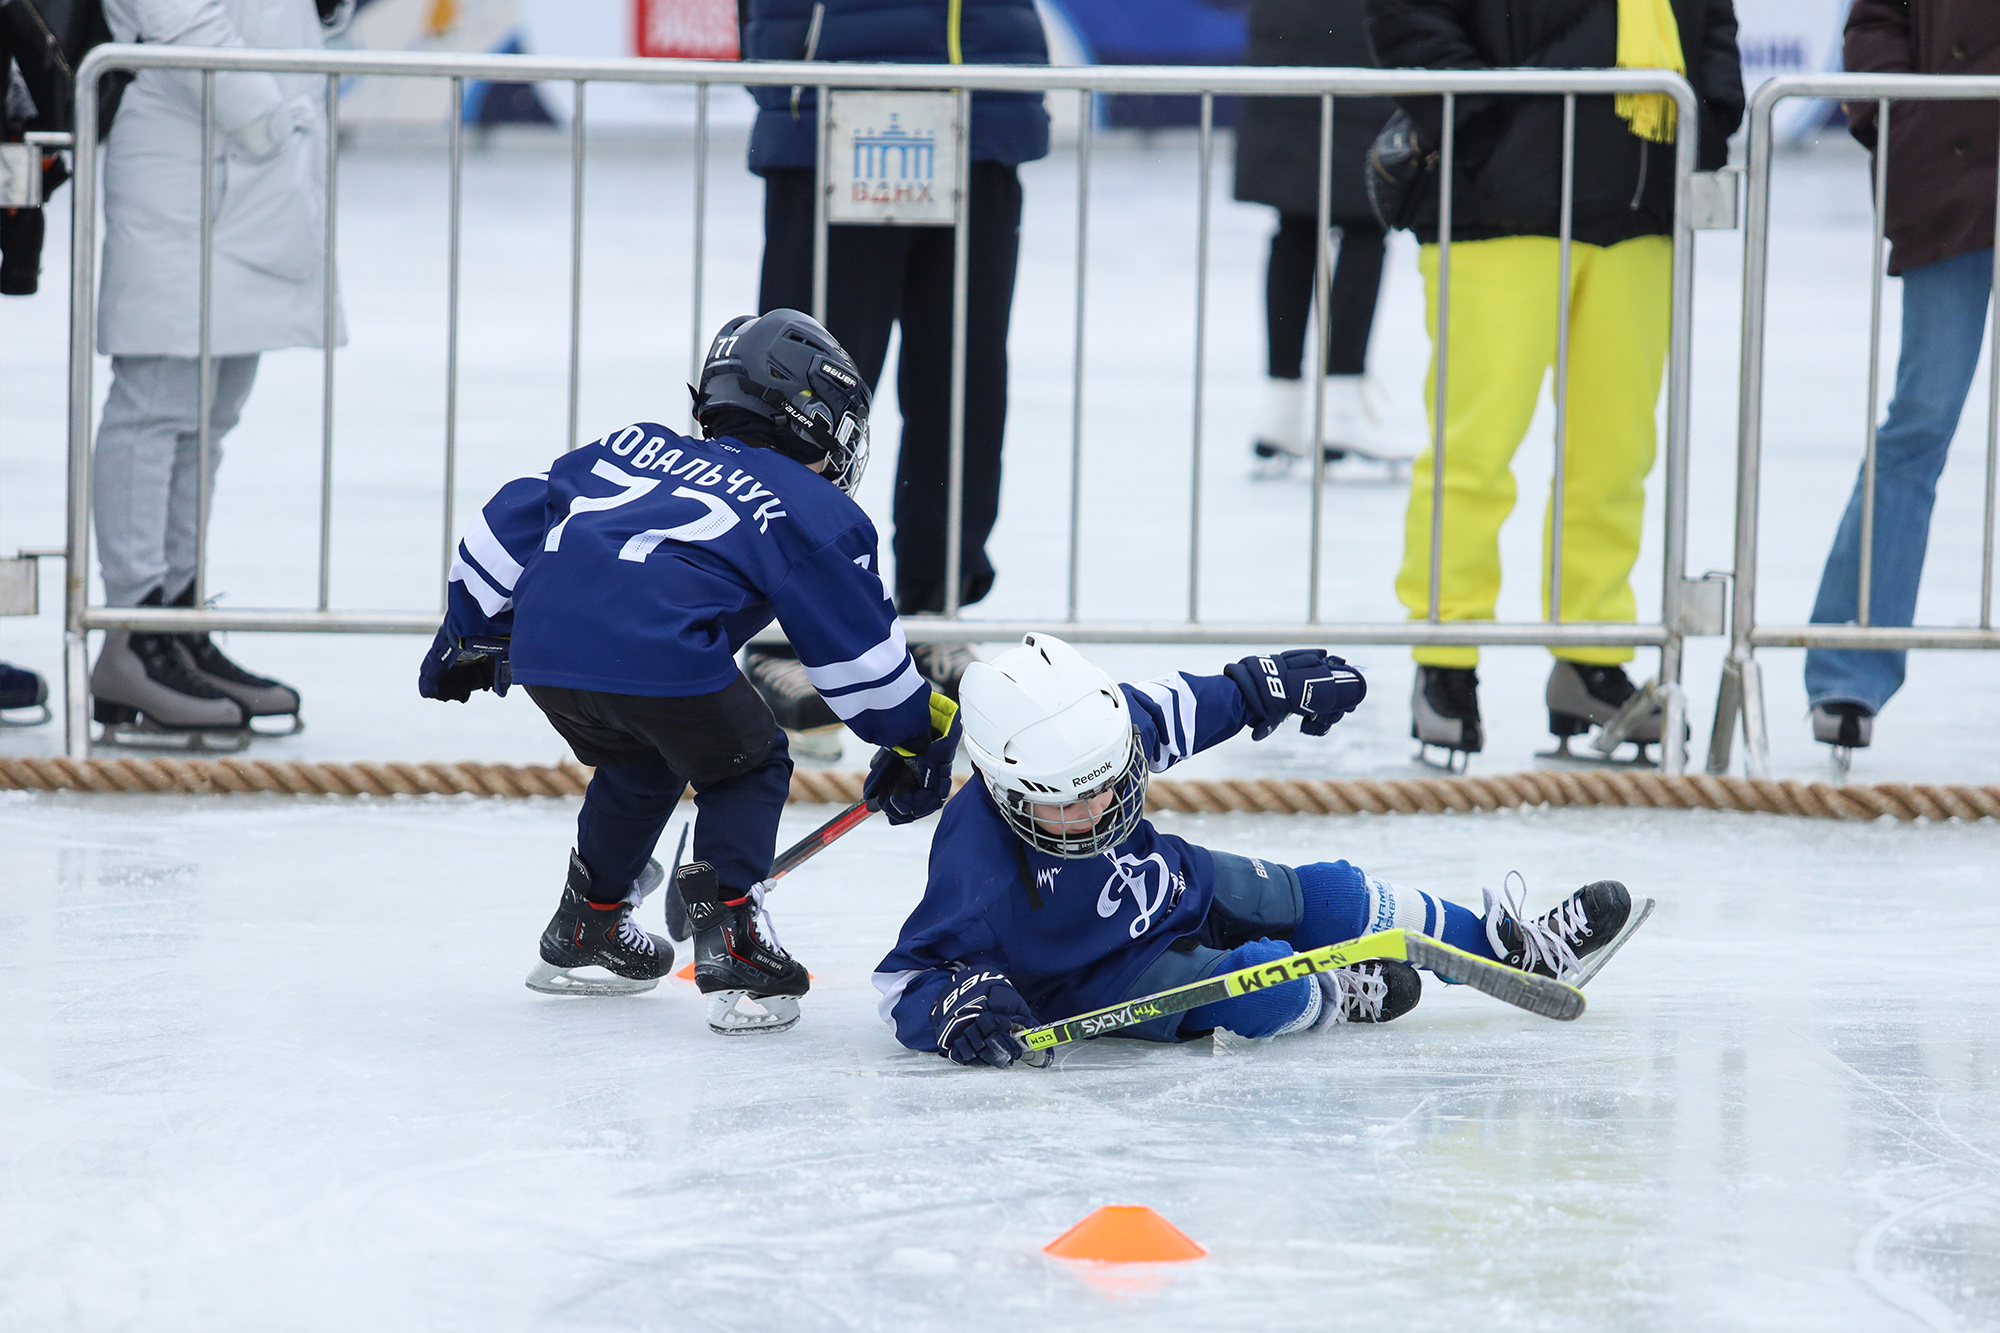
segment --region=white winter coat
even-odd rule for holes
[[[323,345],[325,144],[324,77],[241,73],[216,75],[211,351],[219,356]],[[194,71],[146,70],[127,88],[107,142],[104,173],[105,232],[97,343],[106,354],[196,356],[199,351],[200,277],[201,74]],[[118,41],[221,47],[321,48],[322,34],[313,0],[105,0],[106,19]],[[336,299],[336,346],[346,341]]]

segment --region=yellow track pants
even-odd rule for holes
[[[1656,455],[1655,410],[1669,338],[1671,239],[1649,235],[1608,247],[1573,244],[1569,301],[1570,329],[1561,602],[1565,621],[1624,621],[1636,614],[1629,576],[1640,546],[1645,482]],[[1555,238],[1515,237],[1452,244],[1440,616],[1445,621],[1492,619],[1501,583],[1499,532],[1517,497],[1511,463],[1556,360],[1559,247]],[[1428,449],[1415,461],[1397,595],[1415,620],[1429,616],[1433,456]],[[1436,347],[1438,247],[1427,244],[1420,252],[1429,332]],[[1476,647],[1422,647],[1414,655],[1424,665],[1471,668],[1478,660]],[[1631,648],[1560,648],[1556,656],[1583,663],[1614,664],[1632,660]],[[1548,610],[1548,552],[1553,513],[1552,484],[1541,559],[1543,614]],[[1435,351],[1424,391],[1427,410],[1435,413]]]

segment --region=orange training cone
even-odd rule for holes
[[[695,981],[695,966],[691,961],[676,972],[676,977],[682,980],[691,982]]]
[[[1045,1247],[1044,1252],[1059,1258],[1114,1263],[1180,1262],[1205,1257],[1206,1251],[1155,1211],[1145,1206],[1102,1206]]]

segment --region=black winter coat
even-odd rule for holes
[[[1309,217],[1317,215],[1320,106],[1317,98],[1245,97],[1238,104],[1234,198]],[[1373,67],[1377,64],[1368,36],[1365,0],[1251,0],[1248,16],[1249,40],[1244,63],[1263,66]],[[1340,98],[1335,100],[1330,221],[1373,221],[1363,179],[1367,151],[1396,105],[1387,98]]]
[[[1616,66],[1617,0],[1367,0],[1371,37],[1384,67],[1459,69],[1523,67],[1565,69],[1607,68]],[[1499,96],[1457,98],[1453,238],[1471,240],[1520,235],[1556,236],[1559,230],[1563,99]],[[1632,134],[1609,96],[1578,98],[1573,237],[1599,246],[1672,231],[1674,146],[1647,142]],[[1727,163],[1727,139],[1741,121],[1745,102],[1731,0],[1672,0],[1690,83],[1700,104],[1698,166],[1710,171]],[[1429,148],[1441,140],[1441,99],[1401,98]],[[1425,243],[1436,240],[1437,210],[1434,177],[1430,198],[1415,230]]]

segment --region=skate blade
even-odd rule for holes
[[[1657,770],[1658,764],[1647,752],[1651,742],[1628,742],[1638,748],[1631,758],[1620,758],[1592,753],[1579,753],[1560,746],[1557,750],[1534,752],[1536,767],[1560,770],[1621,769]]]
[[[259,738],[281,738],[300,734],[306,729],[301,715],[295,714],[266,714],[253,716],[247,726],[251,734]],[[285,730],[269,730],[255,726],[259,718],[277,718],[289,723]]]
[[[755,997],[742,990],[710,992],[707,996],[707,1022],[713,1032],[725,1036],[748,1035],[783,1032],[797,1024],[800,1015],[797,997],[778,995]]]
[[[237,753],[247,749],[255,734],[247,728],[219,729],[168,729],[142,721],[135,723],[106,723],[99,739],[102,743],[134,749],[178,749],[186,752]]]
[[[43,725],[51,721],[54,715],[48,704],[25,705],[22,709],[9,710],[17,713],[27,708],[33,708],[39,712],[39,716],[31,718],[9,716],[7,712],[0,712],[0,727],[31,727]]]
[[[655,989],[659,984],[658,979],[634,979],[619,977],[599,967],[594,966],[578,969],[559,968],[542,960],[536,964],[524,981],[527,988],[544,994],[570,996],[622,996],[639,994]]]
[[[1464,775],[1469,769],[1469,761],[1473,751],[1460,750],[1435,742],[1420,741],[1420,749],[1415,761],[1425,767],[1452,775]],[[1430,751],[1434,748],[1442,751],[1445,757],[1442,762],[1430,758]]]
[[[1624,926],[1608,945],[1585,961],[1582,967],[1565,975],[1562,979],[1580,990],[1599,972],[1649,918],[1656,906],[1656,899],[1648,897],[1641,900],[1636,911],[1630,916]]]

